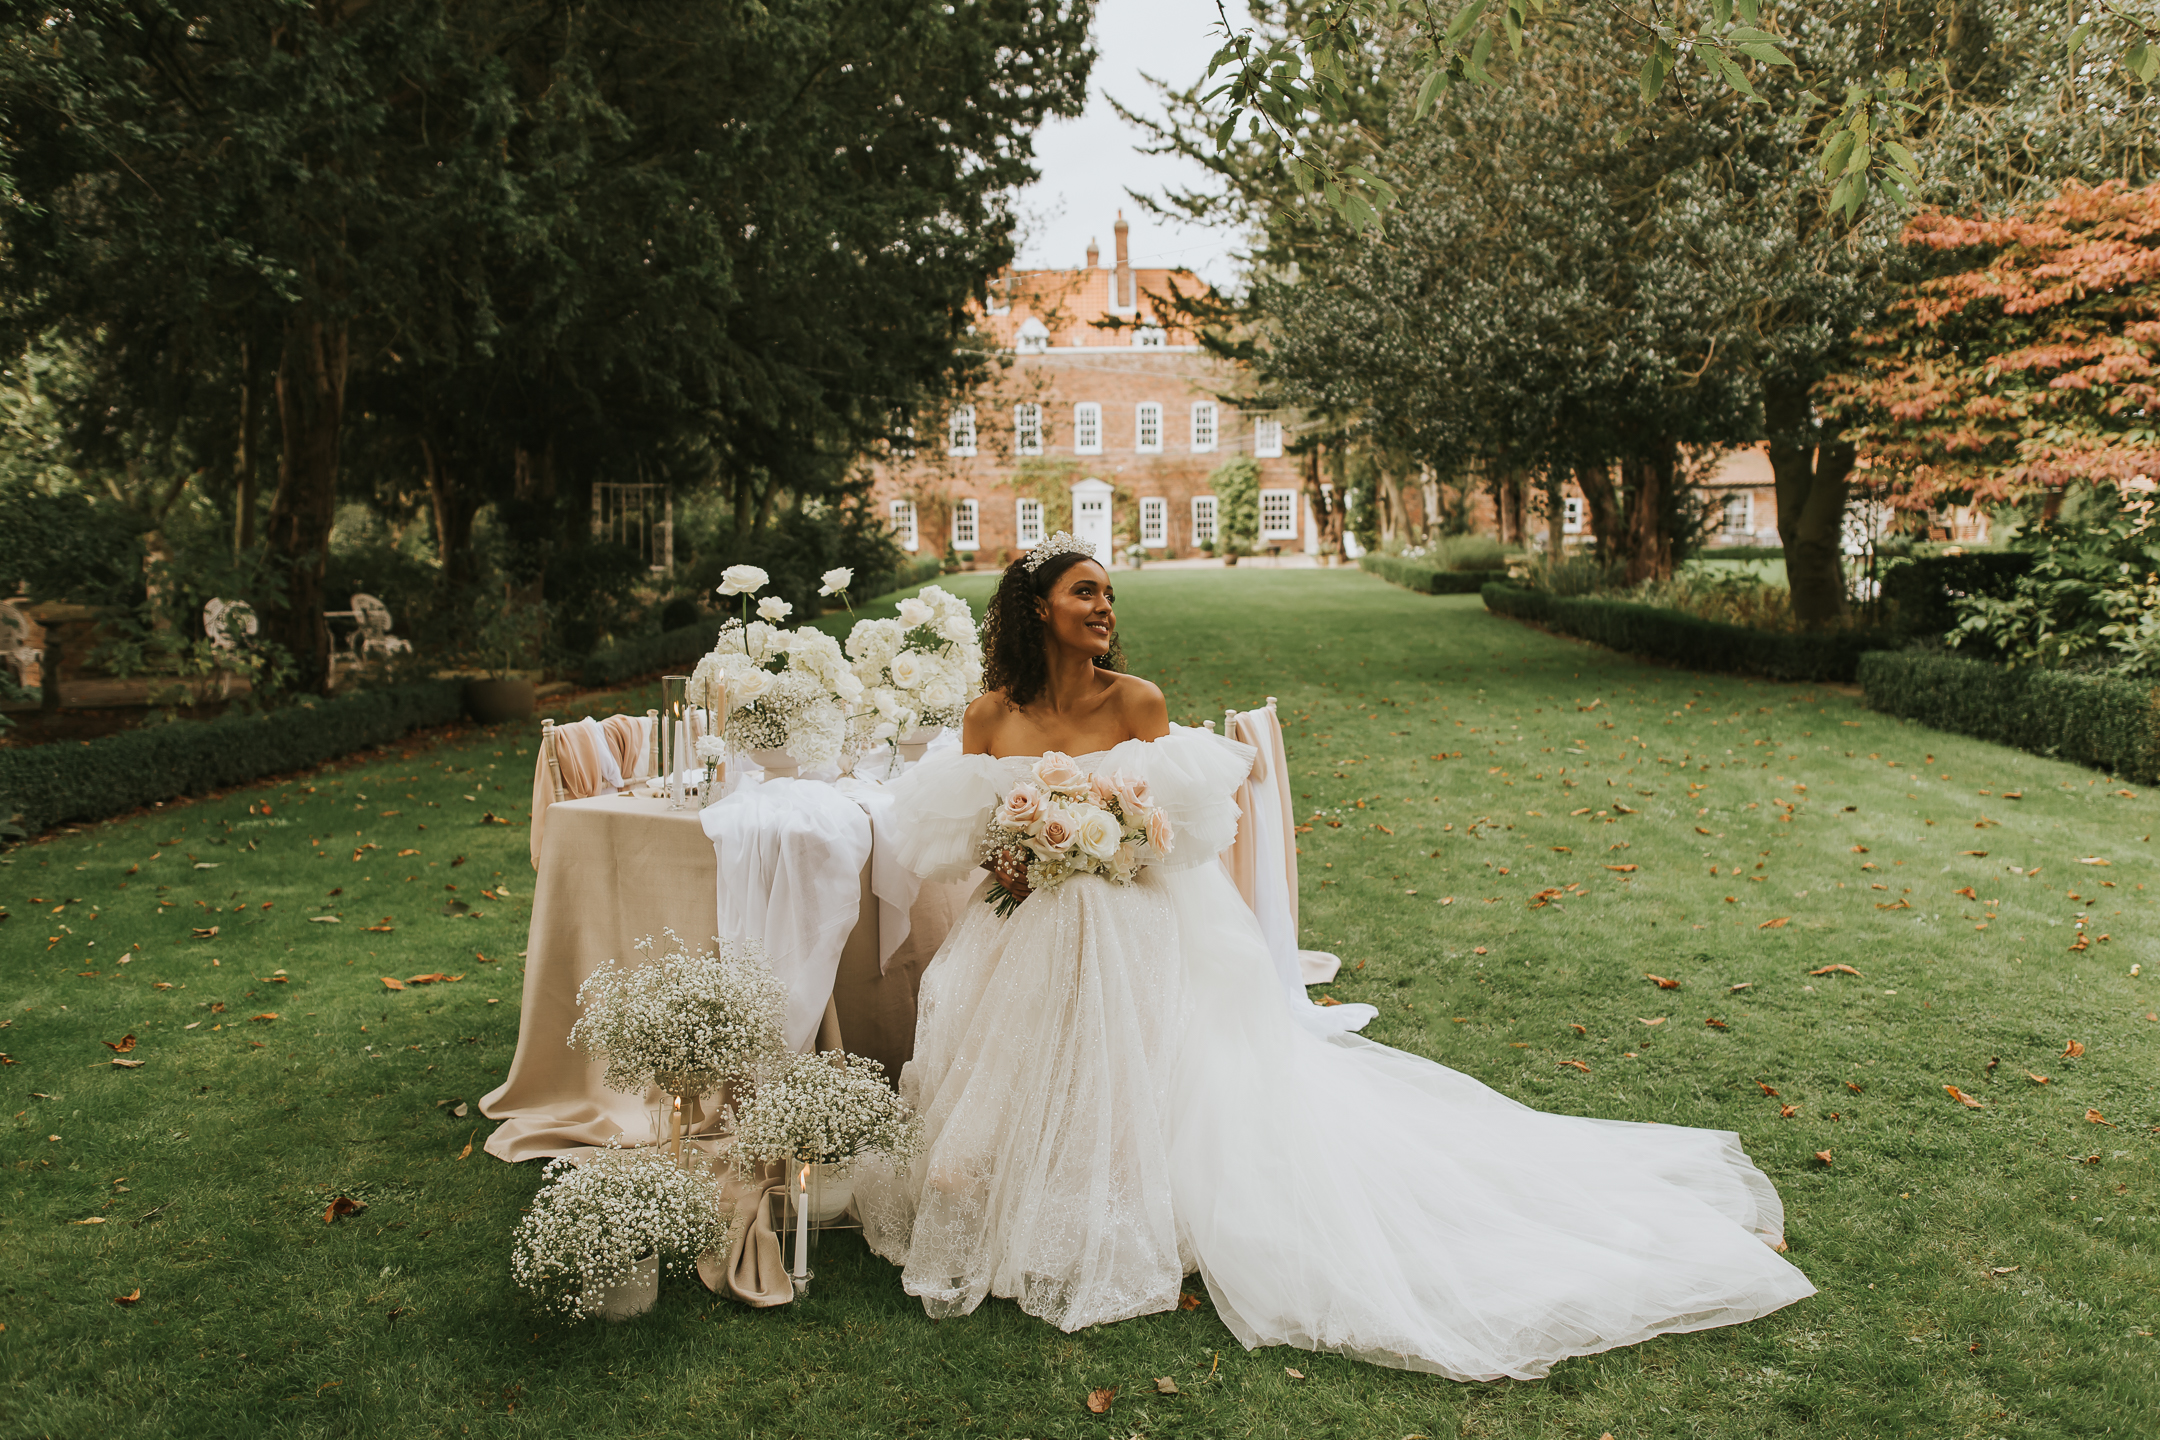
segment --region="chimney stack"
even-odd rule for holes
[[[1130,310],[1134,304],[1132,281],[1128,252],[1128,225],[1119,209],[1114,227],[1115,257],[1116,261],[1114,303],[1116,308]]]
[[[1098,268],[1100,255],[1099,248],[1092,236],[1086,249],[1086,268],[1091,269]]]

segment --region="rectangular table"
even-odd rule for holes
[[[504,1083],[481,1101],[482,1114],[502,1122],[485,1145],[488,1153],[512,1162],[557,1155],[604,1143],[619,1132],[634,1144],[648,1139],[647,1107],[663,1103],[659,1090],[633,1096],[608,1090],[600,1083],[605,1066],[568,1047],[579,985],[609,959],[634,960],[636,941],[650,934],[664,948],[667,928],[695,947],[708,944],[717,927],[716,856],[694,809],[670,810],[663,799],[604,796],[550,805],[534,898],[517,1049]],[[913,905],[908,935],[880,973],[878,904],[870,890],[871,863],[862,870],[858,920],[842,951],[833,997],[844,1048],[880,1061],[891,1078],[912,1055],[918,977],[956,920],[974,883],[925,884]]]

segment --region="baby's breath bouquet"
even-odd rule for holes
[[[656,945],[651,936],[637,943],[648,959],[633,968],[614,963],[595,971],[578,990],[582,1014],[571,1030],[569,1043],[606,1062],[605,1086],[634,1095],[652,1085],[677,1096],[700,1096],[749,1077],[782,1048],[783,989],[755,942],[723,942],[711,953],[694,953],[669,929],[670,952],[656,959],[648,958]]]
[[[784,1054],[769,1061],[758,1074],[754,1093],[738,1108],[732,1156],[744,1174],[764,1164],[842,1166],[873,1152],[900,1163],[910,1158],[921,1143],[922,1122],[884,1079],[882,1066],[875,1060],[835,1051],[818,1054]]]
[[[611,1147],[593,1151],[582,1163],[568,1159],[550,1161],[544,1172],[546,1182],[518,1227],[512,1261],[514,1281],[566,1316],[581,1317],[599,1312],[611,1289],[625,1284],[648,1256],[683,1264],[711,1250],[726,1251],[733,1221],[722,1213],[722,1186],[711,1172],[683,1168],[654,1151]]]

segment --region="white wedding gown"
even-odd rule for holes
[[[1223,1320],[1244,1345],[1288,1344],[1466,1380],[1540,1377],[1561,1358],[1755,1318],[1814,1293],[1805,1276],[1780,1256],[1782,1204],[1731,1133],[1537,1112],[1454,1070],[1351,1034],[1320,1035],[1297,1024],[1279,994],[1260,929],[1215,858],[1236,831],[1234,792],[1252,751],[1203,731],[1178,730],[1078,759],[1084,769],[1142,774],[1177,828],[1173,855],[1127,887],[1089,876],[1028,898],[1008,919],[974,902],[922,977],[915,1051],[899,1087],[926,1120],[925,1148],[907,1167],[860,1166],[854,1191],[870,1245],[896,1263],[933,1318],[963,1315],[994,1294],[1068,1331],[1177,1307],[1184,1275],[1200,1272]],[[1033,761],[952,755],[928,760],[895,787],[911,867],[930,879],[965,875],[992,807]]]

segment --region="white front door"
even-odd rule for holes
[[[1113,524],[1112,509],[1113,486],[1093,478],[1080,481],[1072,487],[1074,534],[1092,547],[1095,559],[1107,570],[1111,565]]]

